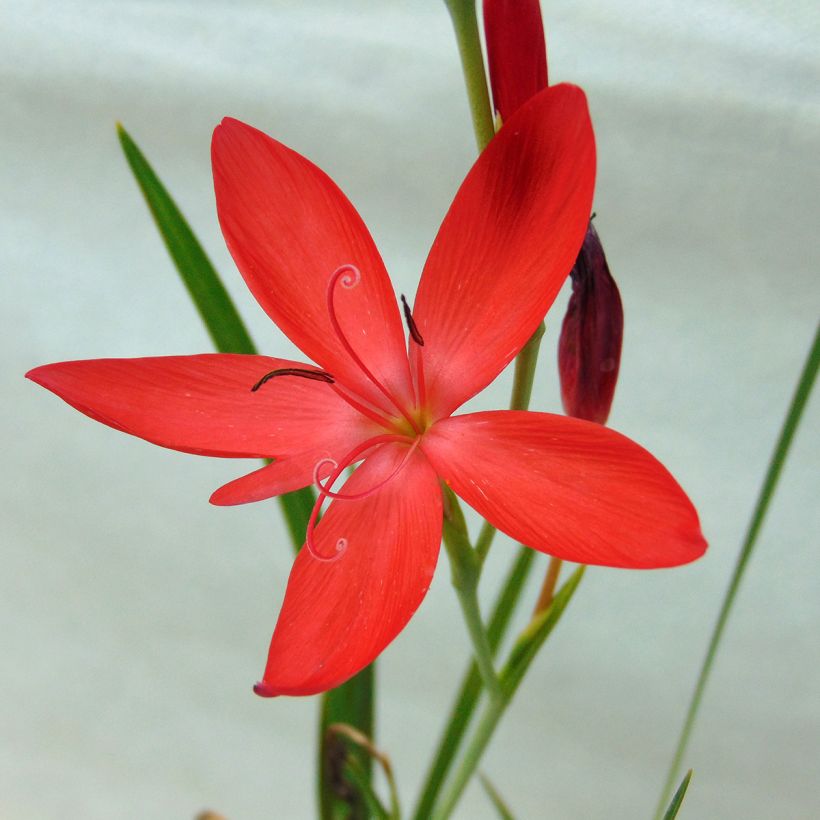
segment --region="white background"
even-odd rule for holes
[[[209,135],[223,114],[245,119],[302,152],[331,174],[357,205],[377,240],[399,291],[412,293],[435,230],[475,153],[457,57],[446,13],[441,2],[6,2],[0,32],[2,191],[2,568],[0,572],[0,815],[4,818],[188,818],[207,805],[234,819],[311,817],[316,699],[256,699],[249,688],[260,675],[288,571],[291,553],[274,501],[228,510],[207,505],[211,490],[255,465],[197,458],[162,450],[92,423],[21,377],[34,364],[76,358],[205,352],[210,344],[174,272],[119,150],[113,123],[122,119],[176,197],[222,274],[263,352],[291,356],[292,348],[251,299],[226,252],[216,222],[209,166]],[[819,13],[813,2],[557,0],[545,4],[551,81],[576,81],[588,91],[598,142],[597,224],[626,305],[624,361],[610,424],[646,445],[671,468],[697,503],[711,548],[703,560],[683,569],[640,573],[591,568],[554,638],[541,655],[486,756],[484,768],[521,818],[647,818],[655,802],[702,654],[771,450],[818,318]],[[682,818],[816,817],[820,715],[817,473],[817,397],[810,406],[728,630],[686,762],[696,770]],[[379,661],[378,741],[394,760],[405,806],[411,803],[469,648],[443,560],[430,594],[412,623]],[[566,292],[551,313],[532,405],[559,409],[554,353]],[[481,591],[490,598],[514,548],[499,539]],[[459,809],[461,818],[493,817],[484,794],[474,785]],[[510,374],[503,375],[477,405],[497,408],[507,401]]]

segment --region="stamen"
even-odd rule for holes
[[[334,384],[335,380],[333,376],[325,371],[300,368],[282,368],[270,372],[264,375],[255,385],[251,387],[251,392],[256,392],[266,383],[273,378],[281,376],[296,376],[312,380],[321,381],[330,384]]]
[[[327,303],[329,316],[333,329],[342,345],[354,362],[365,375],[400,413],[417,433],[422,433],[416,422],[406,409],[381,383],[362,361],[346,337],[337,317],[334,300],[335,287],[338,282],[347,289],[355,287],[361,280],[361,274],[358,268],[351,264],[347,264],[339,267],[332,275],[328,285],[327,294]]]
[[[334,554],[326,556],[319,553],[314,542],[314,530],[325,497],[337,498],[348,498],[339,494],[331,492],[328,488],[332,486],[344,470],[362,457],[368,451],[375,447],[390,442],[407,442],[407,437],[387,434],[374,437],[360,444],[344,456],[339,464],[334,459],[326,458],[319,461],[314,468],[314,482],[317,486],[319,494],[311,512],[306,531],[305,547],[316,560],[323,562],[333,562],[341,557],[348,545],[347,538],[341,537],[337,540]],[[351,494],[350,498],[363,498],[375,492],[395,476],[406,463],[416,446],[417,439],[399,466],[385,481],[380,482],[377,486],[359,494]],[[323,486],[319,478],[319,471],[327,464],[334,464],[333,470]]]
[[[402,304],[405,318],[411,338],[420,346],[424,346],[424,340],[415,322],[410,308],[403,293],[400,297]]]
[[[332,390],[349,404],[371,420],[384,427],[390,427],[392,421],[385,413],[363,399],[357,397],[337,383],[333,385]]]

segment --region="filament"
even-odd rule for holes
[[[328,488],[332,486],[344,470],[362,457],[368,451],[380,445],[391,442],[405,442],[409,439],[403,436],[386,434],[371,438],[355,447],[338,462],[330,458],[325,458],[316,463],[314,470],[314,482],[318,488],[319,494],[311,512],[306,531],[305,547],[314,559],[323,562],[332,562],[340,558],[348,546],[348,541],[343,536],[337,539],[334,553],[330,555],[323,555],[318,551],[314,539],[314,530],[325,497],[353,500],[364,498],[374,493],[395,477],[405,465],[415,449],[418,439],[416,439],[399,465],[387,478],[368,490],[360,493],[345,495],[331,492]],[[323,485],[319,477],[319,471],[331,463],[334,468]]]
[[[391,423],[391,419],[385,413],[363,399],[356,397],[337,383],[332,386],[332,390],[349,404],[365,416],[382,426],[390,427]]]
[[[345,289],[351,289],[357,286],[361,280],[361,274],[358,268],[350,263],[339,267],[332,275],[327,288],[327,302],[329,317],[334,331],[346,351],[364,374],[400,413],[417,433],[421,432],[413,418],[402,404],[393,396],[367,367],[357,354],[343,332],[336,313],[334,296],[336,283],[340,283]]]

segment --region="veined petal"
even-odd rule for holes
[[[496,527],[526,545],[555,556],[580,563],[633,568],[669,567],[697,559],[706,549],[695,508],[670,473],[652,455],[628,438],[597,424],[551,414],[528,412],[498,411],[464,415],[439,421],[427,433],[421,445],[436,471],[454,491]]]
[[[426,459],[417,450],[394,478],[373,494],[359,500],[334,500],[315,530],[315,548],[321,556],[333,555],[339,538],[347,540],[346,550],[333,562],[319,561],[303,546],[293,566],[279,619],[273,636],[263,681],[255,689],[262,696],[315,694],[341,684],[370,663],[404,627],[425,596],[437,562],[442,526],[441,491],[435,474]],[[405,446],[387,445],[366,459],[341,489],[346,495],[364,492],[389,476],[407,454]]]
[[[406,401],[410,384],[404,332],[391,284],[376,246],[357,211],[331,179],[304,157],[248,125],[227,117],[215,131],[211,148],[218,217],[227,245],[250,290],[274,322],[310,357],[345,385],[383,407],[386,400],[353,362],[336,337],[328,314],[327,289],[333,273],[342,265],[354,265],[361,271],[361,282],[349,291],[340,286],[336,295],[336,310],[341,326],[355,351],[386,389]]]
[[[511,117],[477,160],[458,192],[430,250],[412,312],[424,340],[423,357],[428,399],[436,416],[445,416],[489,383],[512,360],[537,328],[573,265],[584,236],[591,209],[595,170],[594,138],[584,93],[575,86],[557,85],[537,94]]]
[[[334,446],[342,449],[371,432],[373,424],[338,396],[328,383],[286,376],[275,378],[253,393],[250,388],[265,374],[281,368],[315,369],[297,362],[261,356],[233,354],[206,354],[189,356],[73,361],[40,366],[25,374],[86,415],[116,429],[172,449],[203,455],[230,457],[284,457],[304,452],[307,440],[314,449]]]
[[[313,483],[315,465],[324,458],[337,458],[349,448],[349,442],[342,443],[336,447],[323,447],[320,442],[311,449],[290,457],[276,461],[229,482],[218,489],[211,495],[210,502],[218,506],[231,506],[259,501],[300,489]]]

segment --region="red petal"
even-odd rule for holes
[[[633,568],[652,568],[683,564],[698,558],[706,548],[694,506],[672,476],[651,454],[624,436],[596,424],[550,414],[527,412],[497,411],[465,415],[440,421],[429,430],[421,445],[436,471],[454,491],[499,529],[530,547],[574,562]]]
[[[528,99],[547,86],[547,64],[545,40],[539,0],[484,0],[483,13],[488,59],[494,106],[505,122]]]
[[[254,688],[261,695],[307,695],[327,690],[344,682],[376,658],[408,622],[427,592],[437,562],[441,532],[441,494],[436,475],[425,458],[417,451],[397,476],[381,489],[362,500],[334,500],[315,530],[316,548],[320,555],[333,555],[338,538],[347,538],[348,547],[335,562],[317,561],[305,547],[299,553],[290,576],[282,608],[272,640],[264,680]],[[390,445],[371,455],[344,485],[343,493],[363,492],[388,476],[407,454],[406,447]]]
[[[521,349],[540,323],[572,267],[586,231],[591,207],[595,169],[594,139],[584,93],[574,86],[558,85],[539,93],[514,114],[478,159],[459,190],[430,251],[414,306],[414,317],[425,342],[423,356],[428,396],[436,416],[446,415],[493,380]]]
[[[216,490],[209,499],[211,503],[218,506],[231,506],[263,500],[299,489],[313,483],[315,465],[321,460],[327,458],[338,458],[350,448],[350,439],[333,447],[316,447],[293,458],[282,459],[235,479]]]
[[[373,425],[337,395],[330,384],[286,375],[272,380],[253,393],[250,388],[265,374],[278,368],[306,367],[298,363],[269,357],[233,354],[205,354],[192,356],[74,361],[41,366],[27,373],[27,377],[50,390],[84,414],[114,428],[162,446],[196,454],[229,457],[296,457],[306,452],[334,446],[344,452],[353,442],[366,436]]]
[[[212,147],[213,172],[219,221],[230,251],[250,290],[274,322],[310,357],[340,381],[383,407],[386,401],[352,361],[335,336],[327,310],[327,287],[333,273],[342,265],[351,264],[361,269],[361,282],[348,292],[339,286],[336,302],[340,322],[354,349],[386,388],[403,399],[409,394],[409,374],[404,333],[394,294],[380,255],[357,211],[330,178],[305,158],[256,129],[227,117],[214,132]]]

